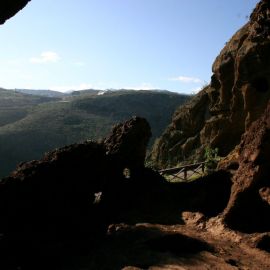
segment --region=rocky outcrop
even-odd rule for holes
[[[195,97],[188,107],[186,106],[176,112],[170,125],[159,140],[155,144],[151,157],[154,163],[159,167],[166,167],[174,165],[187,159],[196,159],[201,158],[205,147],[209,146],[213,148],[218,147],[220,156],[226,156],[240,141],[241,136],[247,129],[254,120],[258,119],[265,109],[270,96],[270,23],[270,1],[262,0],[257,5],[250,18],[249,22],[240,29],[229,41],[216,59],[212,67],[213,73],[210,84]]]
[[[222,248],[217,244],[222,240],[217,238],[215,245],[218,249],[212,248],[213,236],[204,240],[207,235],[206,230],[215,230],[215,237],[224,237],[224,232],[211,221],[222,218],[229,227],[252,233],[255,229],[263,232],[269,230],[269,209],[262,202],[269,202],[269,188],[267,166],[269,162],[269,152],[270,104],[264,117],[253,124],[245,136],[240,146],[239,170],[233,178],[230,172],[222,170],[188,183],[168,183],[156,172],[142,166],[146,148],[145,145],[149,138],[150,132],[148,123],[143,118],[134,118],[115,127],[108,138],[99,143],[90,141],[65,147],[46,154],[42,160],[22,164],[7,178],[3,179],[0,185],[0,269],[36,269],[36,264],[41,269],[78,269],[83,257],[86,258],[87,269],[111,269],[111,263],[117,265],[112,269],[122,269],[127,257],[133,263],[133,245],[143,251],[139,254],[150,252],[144,259],[152,258],[151,251],[164,252],[164,259],[168,259],[168,252],[178,257],[195,254],[204,251],[215,253]],[[269,234],[259,234],[252,238],[251,245],[255,248],[259,248],[268,251],[269,245]],[[104,262],[105,254],[115,251],[113,262]],[[187,234],[174,234],[180,225]],[[131,226],[125,224],[140,224],[145,224],[145,229],[137,231],[139,225]],[[128,176],[122,172],[128,167],[131,172]],[[153,232],[151,222],[159,229]],[[191,232],[195,226],[196,238]],[[131,160],[127,154],[136,156]],[[136,254],[136,262],[141,255]],[[162,235],[160,228],[166,233]],[[204,241],[197,241],[200,237]],[[118,254],[125,254],[124,258]]]
[[[102,166],[106,166],[106,153],[102,146],[96,143],[89,142],[82,144],[76,144],[55,151],[45,156],[42,160],[21,164],[11,176],[2,180],[0,186],[0,216],[1,220],[0,229],[2,237],[0,241],[1,269],[30,269],[40,261],[44,263],[43,269],[50,268],[46,263],[47,259],[51,263],[54,257],[57,258],[56,266],[63,256],[70,256],[79,252],[73,249],[80,243],[80,249],[84,250],[87,244],[83,239],[90,241],[90,231],[97,235],[104,229],[102,220],[103,216],[98,214],[99,204],[95,204],[95,194],[99,192],[105,180],[102,171]],[[90,218],[96,211],[95,218]]]
[[[147,121],[143,118],[139,117],[134,117],[128,121],[121,123],[117,125],[113,128],[111,134],[104,141],[105,146],[108,154],[122,159],[122,163],[125,163],[127,167],[143,167],[144,165],[147,145],[151,136],[151,130],[150,126]]]
[[[269,218],[270,214],[270,181],[269,183],[270,173],[269,167],[270,159],[270,102],[265,112],[261,118],[254,122],[243,136],[239,149],[239,157],[238,159],[239,167],[234,176],[231,194],[229,202],[223,214],[225,222],[232,228],[243,231],[249,232],[270,231],[270,222]]]
[[[5,22],[6,20],[12,17],[19,11],[25,7],[30,0],[5,0],[0,2],[0,24],[6,23]]]
[[[42,160],[20,164],[17,169],[8,178],[4,178],[0,184],[0,258],[0,269],[30,269],[42,261],[44,265],[39,265],[38,269],[61,269],[57,266],[65,257],[65,263],[70,264],[68,258],[83,254],[105,235],[108,224],[115,222],[149,220],[155,216],[161,217],[165,212],[155,210],[170,198],[163,195],[167,185],[160,175],[148,169],[143,166],[147,142],[151,133],[149,125],[145,119],[136,117],[115,127],[109,138],[100,143],[90,141],[84,143],[71,145],[54,151],[45,155]],[[123,173],[128,165],[130,172],[128,176]]]
[[[205,88],[189,102],[175,111],[172,123],[168,127],[163,134],[161,138],[157,139],[153,147],[150,157],[148,158],[154,165],[156,167],[160,168],[173,166],[180,162],[188,159],[195,154],[195,149],[200,147],[200,132],[203,128],[207,120],[210,117],[208,108],[209,104],[209,99],[207,91],[207,88]]]
[[[100,143],[89,141],[79,144],[70,145],[47,154],[41,160],[20,164],[17,169],[8,178],[4,178],[0,184],[0,269],[36,269],[36,264],[41,269],[66,269],[78,257],[94,252],[97,245],[105,238],[109,224],[122,223],[134,224],[144,222],[163,224],[182,224],[181,211],[199,211],[207,217],[212,217],[223,211],[227,204],[230,194],[231,183],[229,174],[221,171],[216,174],[190,183],[177,183],[171,184],[166,181],[156,172],[143,166],[147,142],[151,133],[149,126],[145,119],[136,117],[115,127],[109,137]],[[124,173],[126,169],[130,170],[128,176]]]

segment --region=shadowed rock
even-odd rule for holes
[[[104,143],[88,142],[67,146],[45,155],[42,160],[20,164],[17,169],[8,177],[2,180],[0,186],[0,234],[4,235],[0,243],[0,253],[3,257],[0,263],[10,265],[31,267],[40,260],[44,260],[49,264],[41,267],[52,269],[52,259],[56,260],[60,263],[62,258],[82,254],[96,241],[106,233],[106,228],[110,222],[121,220],[136,220],[141,217],[137,214],[142,212],[141,216],[148,215],[153,216],[152,210],[160,200],[164,181],[158,174],[144,168],[143,164],[144,160],[147,142],[151,133],[149,125],[145,119],[139,118],[134,118],[114,128],[112,135]],[[127,166],[133,169],[129,179],[123,174],[123,169]],[[150,203],[146,208],[144,202],[148,196]],[[153,188],[154,182],[158,185]]]
[[[239,167],[233,178],[233,183],[231,195],[228,205],[224,213],[224,220],[232,228],[248,232],[269,231],[270,229],[270,184],[269,180],[270,176],[270,171],[269,167],[270,161],[270,103],[261,118],[254,122],[243,136],[240,146],[238,164],[239,162]]]
[[[13,16],[19,11],[25,7],[30,0],[2,0],[0,4],[0,24],[6,23],[5,22],[5,21]]]
[[[226,172],[220,172],[211,177],[188,183],[171,184],[165,181],[158,173],[144,167],[143,164],[147,142],[151,133],[149,126],[145,119],[139,118],[134,118],[114,128],[109,138],[105,139],[103,143],[89,142],[67,146],[46,154],[42,160],[20,164],[18,168],[8,178],[4,178],[0,185],[0,233],[3,237],[0,241],[0,264],[10,266],[27,268],[34,267],[40,260],[45,262],[39,269],[59,269],[63,262],[68,265],[74,256],[80,256],[94,249],[97,242],[101,241],[105,235],[109,224],[122,222],[134,224],[140,222],[148,222],[164,224],[182,223],[181,212],[186,211],[200,211],[207,217],[216,215],[223,211],[227,203],[230,189],[230,179]],[[122,172],[128,165],[131,173],[128,177]],[[171,241],[182,240],[177,238]]]
[[[177,255],[189,254],[193,254],[204,250],[211,250],[211,247],[206,243],[190,237],[184,235],[178,234],[167,234],[169,235],[164,235],[154,239],[147,242],[147,244],[150,249],[162,252],[170,252]]]
[[[108,156],[109,155],[114,156],[121,159],[121,163],[125,163],[127,167],[143,167],[144,165],[147,145],[151,136],[151,129],[149,123],[143,118],[138,117],[134,117],[124,123],[120,123],[113,128],[111,134],[104,141]]]
[[[34,266],[39,260],[44,261],[44,268],[48,267],[46,263],[50,264],[54,258],[59,262],[63,257],[67,257],[72,254],[83,252],[94,235],[102,233],[105,229],[104,217],[100,211],[101,205],[94,204],[95,193],[101,191],[101,186],[104,181],[104,174],[100,173],[104,165],[106,168],[106,153],[102,146],[96,143],[89,142],[82,144],[76,144],[55,151],[45,156],[42,160],[21,164],[18,168],[10,177],[3,179],[0,185],[0,213],[1,219],[0,230],[4,237],[0,244],[2,258],[1,263],[14,263],[16,267],[27,267]]]

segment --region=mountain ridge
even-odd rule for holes
[[[110,130],[112,126],[135,115],[148,118],[152,128],[153,137],[150,144],[152,144],[155,138],[160,135],[164,128],[170,121],[175,108],[190,98],[191,96],[168,92],[142,91],[125,90],[123,91],[108,91],[101,95],[97,92],[89,91],[82,91],[60,97],[48,97],[25,94],[14,91],[2,90],[2,92],[9,96],[5,98],[6,107],[1,109],[3,120],[1,126],[1,116],[0,120],[0,176],[7,175],[20,162],[40,158],[44,152],[73,143],[91,139],[97,140],[105,136]]]

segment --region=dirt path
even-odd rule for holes
[[[186,269],[195,270],[233,270],[237,269],[246,270],[266,270],[270,269],[270,256],[267,252],[248,246],[248,240],[252,236],[237,233],[227,229],[217,222],[199,223],[196,218],[194,219],[187,218],[187,224],[170,226],[153,224],[138,224],[133,226],[124,224],[110,225],[108,238],[95,249],[94,255],[89,257],[87,268],[82,269],[100,269],[117,270],[121,269],[128,270],[138,270],[143,269],[156,270],[182,270]]]

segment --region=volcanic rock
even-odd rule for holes
[[[253,237],[252,241],[251,246],[253,246],[259,249],[264,250],[268,252],[270,252],[270,233],[261,233],[254,237]]]
[[[269,180],[270,176],[270,171],[269,167],[270,161],[270,102],[263,115],[258,120],[254,122],[243,136],[240,146],[238,162],[239,163],[239,167],[232,180],[233,180],[231,195],[228,205],[224,212],[224,220],[231,228],[247,232],[270,231],[270,184]]]
[[[204,89],[190,101],[186,104],[176,110],[173,117],[173,121],[167,128],[163,134],[161,138],[157,139],[153,147],[150,159],[152,161],[154,161],[154,165],[159,168],[168,167],[176,165],[180,160],[185,160],[194,153],[194,149],[199,146],[200,140],[199,131],[204,127],[206,120],[210,117],[208,108],[209,104],[209,100],[208,95],[206,89]]]
[[[250,17],[250,21],[235,33],[216,59],[212,67],[213,73],[210,85],[204,88],[191,102],[188,106],[184,106],[175,113],[171,124],[154,146],[151,158],[157,167],[166,167],[173,166],[185,160],[201,159],[205,148],[208,147],[219,149],[219,155],[225,156],[236,147],[240,142],[241,136],[247,129],[253,121],[257,119],[264,112],[270,96],[270,22],[270,1],[262,0],[257,5]]]
[[[120,158],[122,163],[124,163],[128,167],[143,167],[144,165],[147,145],[151,136],[151,129],[149,124],[144,118],[138,117],[134,117],[124,123],[120,123],[113,128],[111,134],[104,141],[105,146],[108,154]]]

